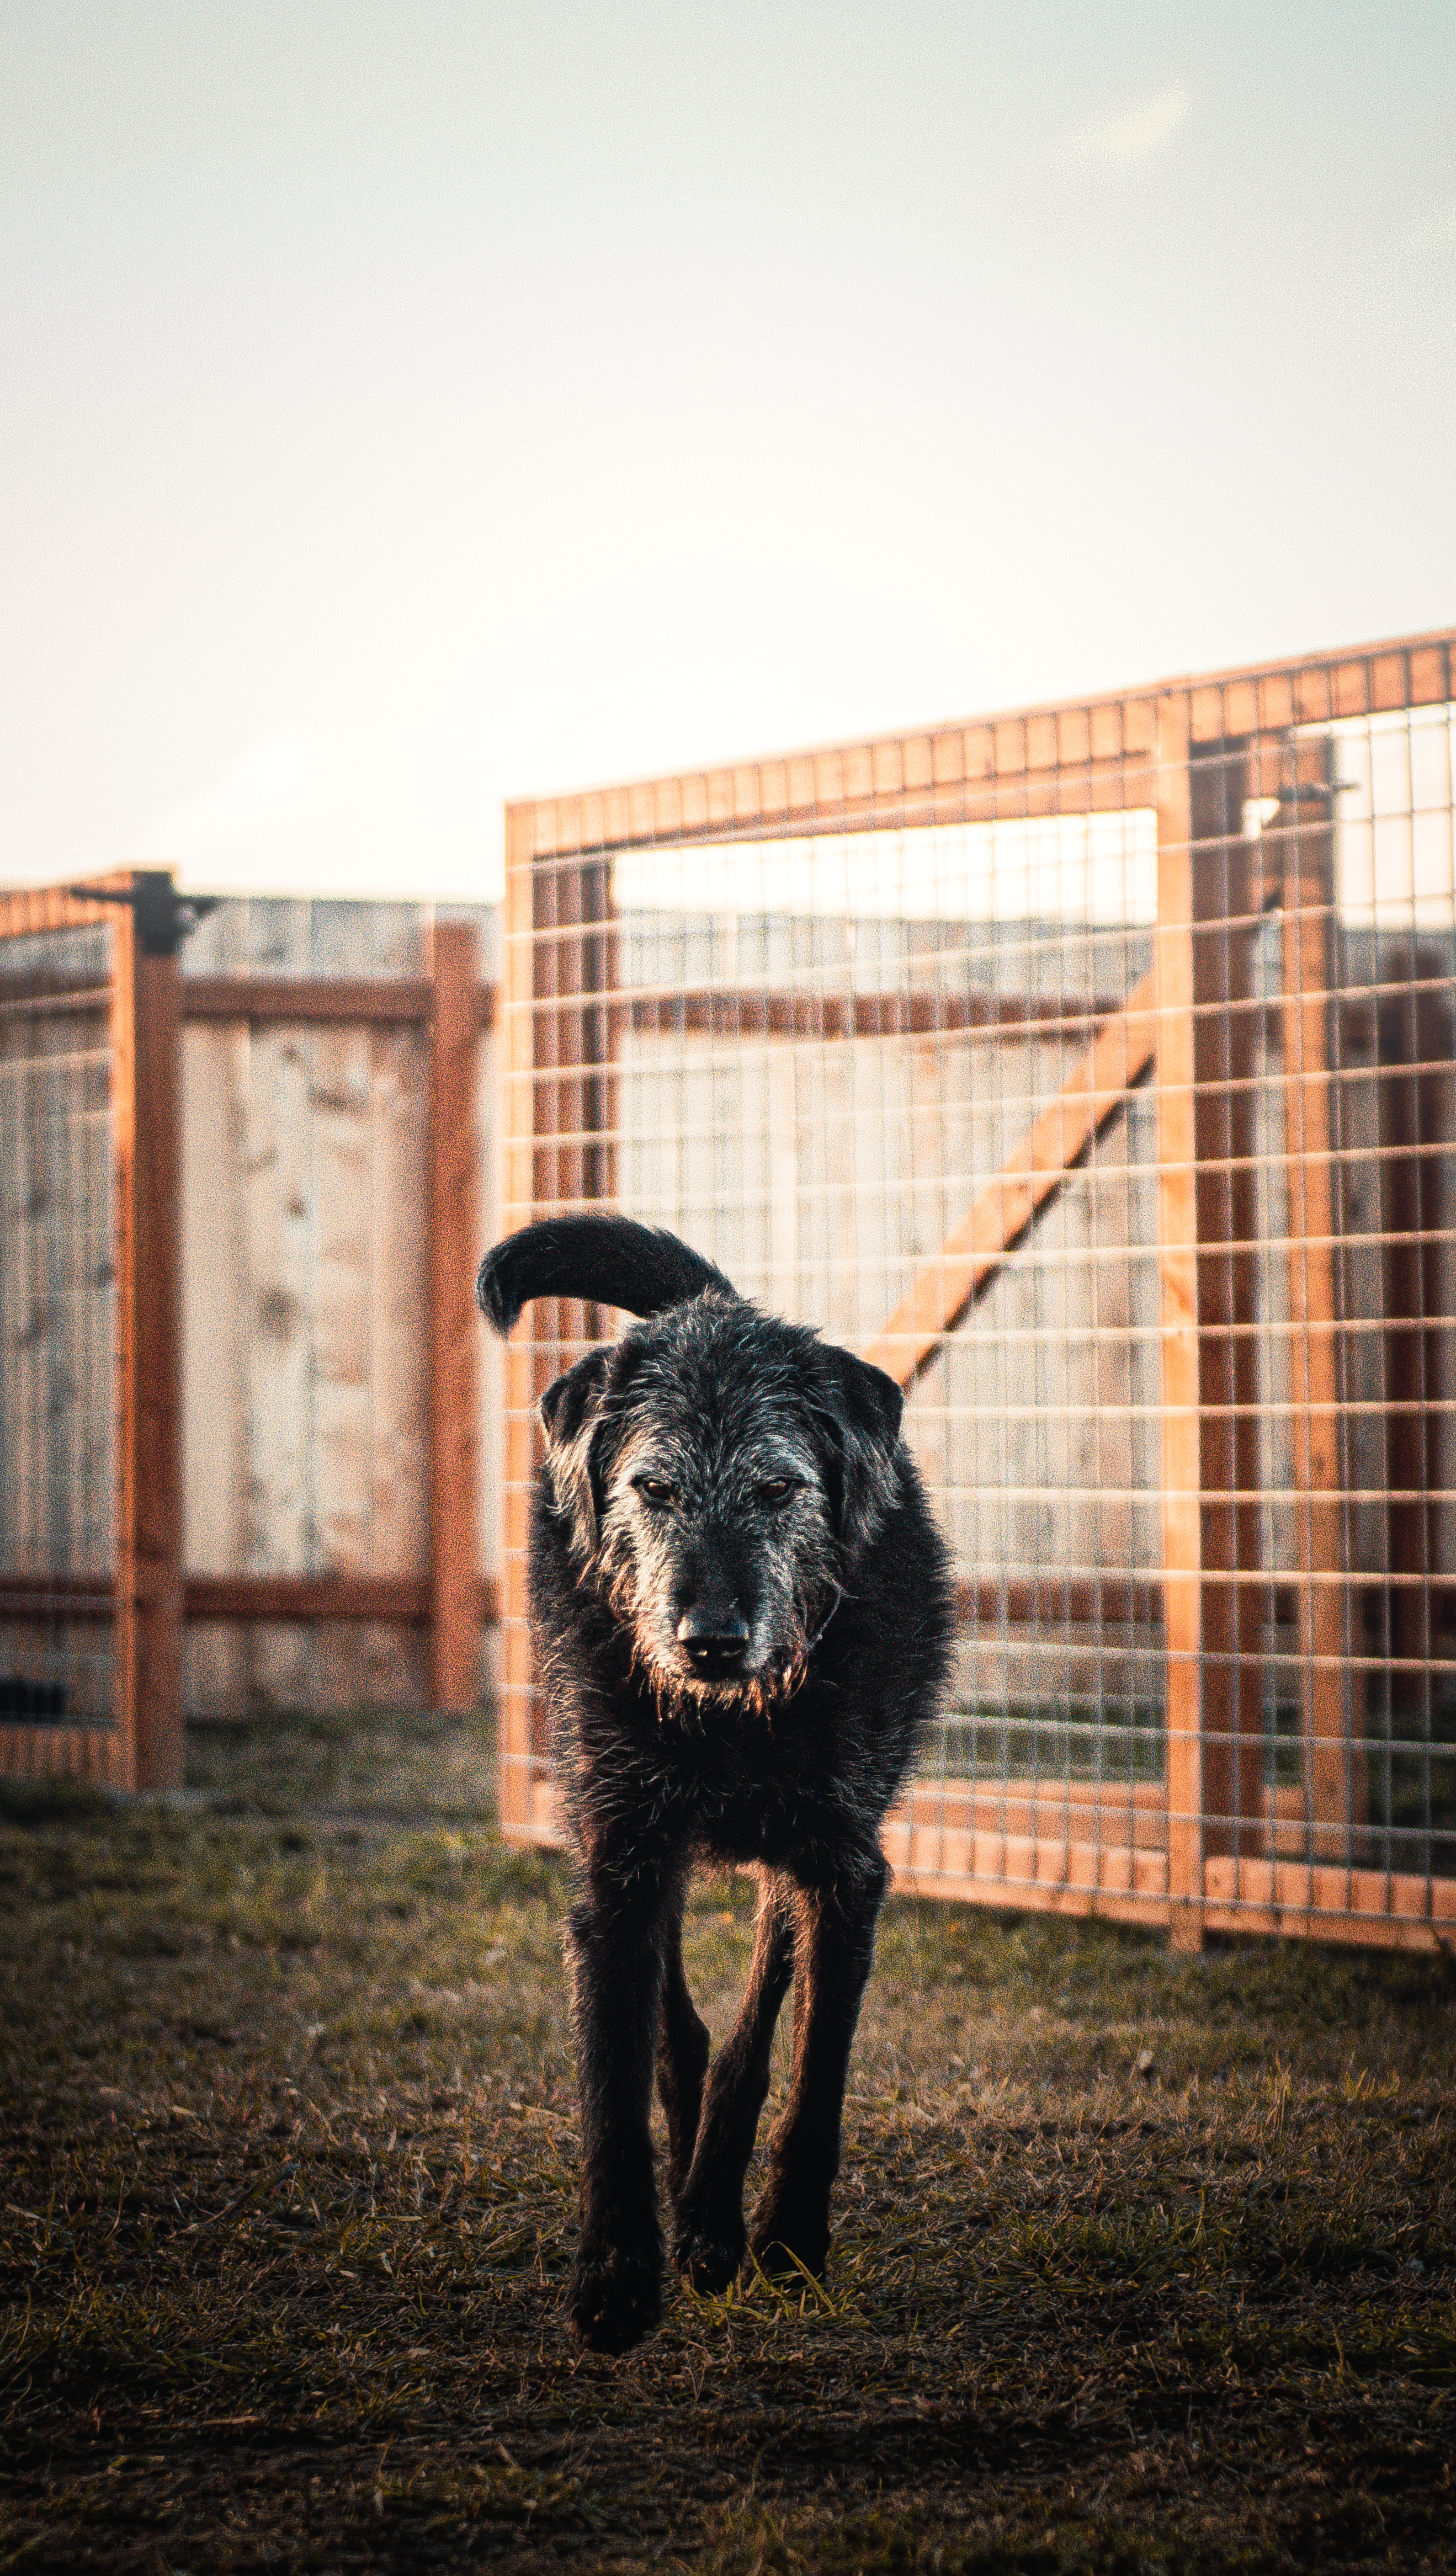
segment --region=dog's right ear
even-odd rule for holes
[[[819,1418],[836,1533],[850,1562],[874,1535],[882,1519],[900,1435],[904,1398],[900,1386],[881,1369],[834,1345],[822,1345],[821,1364],[832,1372],[833,1400],[820,1408]]]
[[[546,1436],[546,1470],[558,1510],[570,1521],[574,1551],[585,1564],[594,1554],[600,1522],[592,1453],[611,1372],[612,1350],[605,1346],[589,1352],[547,1388],[539,1401],[538,1413]]]

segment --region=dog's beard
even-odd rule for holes
[[[793,1596],[753,1670],[710,1678],[698,1673],[675,1650],[675,1641],[662,1635],[655,1594],[643,1599],[640,1568],[630,1557],[605,1576],[604,1597],[615,1623],[629,1644],[632,1663],[651,1690],[660,1720],[685,1717],[698,1726],[713,1716],[768,1718],[797,1692],[806,1676],[812,1641],[824,1612]],[[837,1586],[827,1584],[826,1605],[837,1597]]]
[[[745,1665],[709,1675],[695,1669],[677,1634],[684,1562],[675,1544],[623,1514],[608,1510],[594,1565],[587,1576],[627,1645],[632,1665],[650,1690],[661,1718],[675,1716],[697,1727],[748,1718],[767,1719],[803,1686],[815,1645],[842,1597],[838,1553],[827,1525],[801,1522],[791,1536],[787,1524],[779,1524],[762,1551],[750,1550],[743,1563],[747,1599],[753,1600]]]

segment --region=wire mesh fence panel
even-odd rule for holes
[[[11,897],[0,925],[0,1739],[7,1769],[68,1769],[118,1780],[126,1775],[114,1618],[117,1473],[114,1051],[110,1024],[113,932],[104,922],[46,928],[43,905]]]
[[[1456,1107],[1451,638],[1443,638],[511,809],[506,883],[507,1223],[596,1200],[674,1227],[757,1297],[876,1358],[907,1388],[907,1425],[955,1551],[963,1628],[954,1691],[886,1839],[904,1879],[951,1894],[1164,1921],[1180,1942],[1239,1928],[1416,1942],[1456,1929],[1456,1293],[1452,1160]],[[533,1403],[609,1317],[562,1303],[534,1311],[508,1366],[504,1817],[517,1834],[554,1831],[550,1774],[523,1623]]]
[[[962,825],[756,843],[714,860],[661,849],[613,868],[619,1015],[614,1150],[618,1203],[687,1237],[764,1304],[877,1355],[911,1385],[905,1430],[932,1485],[960,1567],[966,1631],[950,1713],[928,1747],[915,1825],[962,1874],[973,1835],[980,1872],[1016,1879],[1045,1858],[1026,1844],[1116,1845],[1130,1894],[1135,1840],[1161,1842],[1161,1650],[1131,1614],[1158,1559],[1156,1251],[1145,1100],[1096,1135],[1043,1214],[986,1269],[973,1301],[943,1294],[942,1250],[968,1208],[986,1206],[993,1238],[1004,1234],[1003,1175],[1151,962],[1154,832],[1149,813],[1074,823]],[[924,1357],[886,1321],[926,1287],[947,1307]]]

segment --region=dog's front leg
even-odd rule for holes
[[[664,1969],[656,2080],[667,2126],[669,2192],[675,2202],[679,2199],[693,2158],[710,2053],[709,2034],[695,2008],[686,1982],[681,1943],[682,1910],[681,1897],[670,1910],[665,1928]]]
[[[777,1877],[766,1877],[756,1926],[755,1945],[748,1982],[735,2024],[713,2065],[700,2118],[691,2168],[677,2198],[675,2264],[696,2289],[722,2291],[738,2272],[747,2244],[742,2205],[744,2181],[769,2083],[773,2032],[793,1968],[795,1931],[791,1892]]]
[[[794,2054],[789,2098],[769,2140],[769,2173],[752,2217],[749,2242],[756,2259],[770,2272],[792,2272],[791,2255],[817,2275],[823,2271],[829,2244],[829,2197],[840,2159],[842,2111],[850,2051],[873,1955],[875,1928],[888,1873],[874,1850],[838,1872],[832,1885],[800,1887],[795,1962]]]
[[[649,2125],[656,2032],[662,1992],[665,1942],[674,1897],[670,1883],[637,1869],[629,1881],[592,1871],[568,1921],[580,2111],[580,2242],[568,2293],[571,2320],[584,2341],[602,2351],[621,2352],[651,2330],[661,2315],[662,2244]]]

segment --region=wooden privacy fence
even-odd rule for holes
[[[600,1200],[676,1228],[758,1297],[867,1352],[907,1387],[907,1424],[959,1558],[963,1637],[952,1705],[886,1834],[901,1884],[932,1893],[1163,1924],[1183,1947],[1212,1931],[1275,1930],[1401,1944],[1456,1936],[1456,1622],[1452,1143],[1456,1129],[1452,637],[1442,636],[507,809],[504,1225]],[[509,1834],[550,1838],[557,1815],[525,1631],[524,1556],[537,1398],[610,1318],[566,1300],[536,1307],[507,1354],[502,1815]]]
[[[226,1715],[263,1698],[406,1698],[458,1709],[479,1699],[481,1626],[497,1605],[482,1569],[477,1321],[471,1291],[484,1220],[480,1136],[481,1038],[494,1016],[476,921],[437,921],[417,907],[185,904],[164,872],[136,870],[81,886],[0,895],[0,1770],[77,1773],[127,1788],[182,1780],[184,1705]],[[297,1641],[333,1640],[327,1672]],[[376,958],[384,916],[393,927],[387,972]]]

